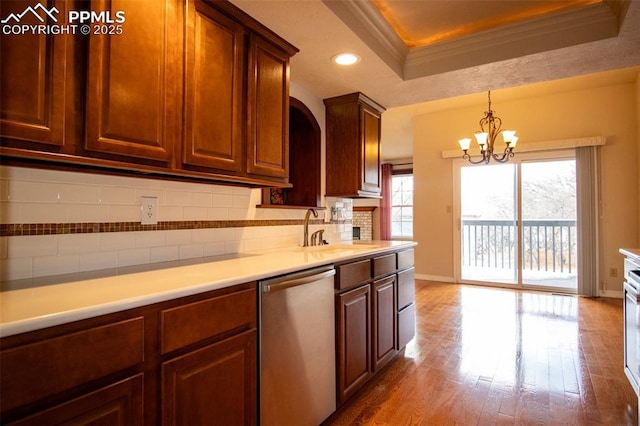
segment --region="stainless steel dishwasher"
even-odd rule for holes
[[[333,265],[307,270],[260,282],[260,423],[264,425],[293,426],[317,426],[336,409],[335,354],[334,270]]]

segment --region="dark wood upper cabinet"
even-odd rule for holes
[[[289,187],[288,173],[289,59],[299,50],[226,0],[186,0],[128,1],[122,0],[50,1],[45,6],[58,8],[62,17],[69,11],[88,7],[95,12],[117,16],[116,11],[126,11],[126,21],[121,24],[120,33],[79,35],[2,35],[0,41],[2,50],[0,155],[22,164],[45,167],[55,162],[88,170],[150,175],[173,179],[207,180],[252,186]],[[33,3],[21,0],[0,3],[2,16],[23,11]]]
[[[48,35],[25,32],[21,34],[0,34],[0,49],[2,56],[0,63],[0,134],[3,146],[22,147],[55,151],[61,151],[62,147],[74,137],[73,132],[67,130],[73,128],[74,110],[74,68],[66,63],[72,61],[73,49],[79,36],[69,35]],[[35,2],[28,0],[0,1],[0,16],[7,17],[12,13],[17,14],[21,13],[28,7],[32,7]],[[65,16],[72,2],[58,1],[41,2],[48,9],[57,8],[60,16]],[[22,24],[42,24],[32,14],[23,17]]]
[[[178,18],[181,12],[179,2],[175,0],[128,2],[101,0],[93,0],[90,9],[97,11],[109,11],[113,16],[117,10],[126,10],[126,21],[123,25],[122,34],[89,36],[87,100],[85,146],[87,150],[167,162],[171,160],[174,141],[179,141],[181,121],[182,96],[180,78],[182,72],[180,51],[181,41]]]
[[[381,115],[386,109],[360,92],[323,100],[326,107],[326,153],[327,163],[326,167],[327,183],[326,195],[331,196],[354,197],[380,197],[380,155]]]
[[[289,55],[260,38],[254,36],[250,38],[248,77],[248,141],[247,170],[249,174],[278,178],[288,179],[289,155],[288,133],[289,115]]]
[[[187,4],[186,22],[185,123],[182,168],[189,170],[229,174],[259,181],[288,184],[289,59],[297,50],[228,2],[191,0]]]
[[[186,45],[184,143],[182,160],[185,167],[198,166],[234,172],[242,171],[243,105],[245,57],[245,32],[243,26],[201,1],[189,2],[187,3],[186,20]]]

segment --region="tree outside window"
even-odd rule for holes
[[[409,174],[402,174],[392,176],[392,238],[413,238],[413,175]]]

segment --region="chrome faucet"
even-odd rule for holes
[[[323,237],[324,229],[320,229],[320,230],[314,232],[311,236],[311,245],[313,246],[320,245],[324,245],[325,243]]]
[[[309,245],[309,239],[308,228],[309,224],[310,214],[313,214],[316,219],[318,216],[318,214],[316,210],[312,208],[309,208],[305,214],[304,225],[303,247],[308,247]]]

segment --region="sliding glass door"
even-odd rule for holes
[[[577,246],[575,158],[565,158],[528,159],[523,155],[519,160],[505,164],[477,166],[460,164],[459,171],[460,211],[459,246],[460,277],[462,281],[481,282],[575,291],[577,287]]]
[[[517,210],[516,193],[516,168],[514,164],[497,164],[499,165],[461,167],[461,173],[461,277],[465,280],[518,284],[517,248],[518,235],[516,231]]]
[[[525,162],[521,163],[522,199],[522,280],[525,285],[572,289],[577,289],[577,255],[576,186],[575,159],[538,162]]]

